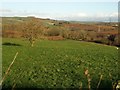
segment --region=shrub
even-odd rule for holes
[[[60,34],[60,30],[56,29],[51,29],[47,31],[47,35],[50,36],[59,36]]]

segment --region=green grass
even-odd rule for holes
[[[8,75],[3,83],[3,87],[12,87],[15,82],[16,84],[15,88],[20,87],[24,88],[23,87],[29,88],[27,87],[40,88],[79,88],[80,86],[81,81],[83,85],[83,89],[88,87],[86,75],[85,77],[84,73],[84,69],[88,69],[91,76],[91,88],[96,88],[99,80],[100,75],[103,74],[103,79],[101,82],[100,87],[103,88],[107,87],[111,88],[112,86],[112,82],[120,78],[120,72],[118,68],[118,51],[115,47],[111,46],[106,46],[93,43],[76,41],[69,40],[59,41],[57,41],[37,40],[34,47],[30,47],[30,46],[29,42],[22,39],[17,39],[3,38],[3,42],[2,43],[10,42],[11,43],[19,44],[22,46],[15,46],[3,45],[2,50],[3,62],[2,60],[3,70],[3,76],[9,65],[12,61],[16,52],[19,52],[18,56],[15,61]],[[112,80],[110,79],[109,72],[112,76]]]

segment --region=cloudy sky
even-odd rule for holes
[[[54,0],[46,0],[42,1],[34,0],[28,1],[22,0],[18,2],[19,1],[12,0],[6,1],[8,0],[3,0],[0,6],[0,10],[1,16],[20,16],[33,16],[41,18],[48,18],[60,20],[65,20],[82,21],[113,21],[117,21],[118,17],[118,1],[116,0],[103,0],[105,1],[92,0],[88,2],[88,0],[83,1],[85,2],[78,0],[69,0],[64,1]]]

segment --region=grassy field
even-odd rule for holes
[[[96,88],[99,81],[100,75],[103,75],[103,77],[99,87],[103,88],[112,87],[112,82],[117,81],[115,80],[120,79],[120,72],[118,68],[118,51],[115,47],[111,46],[107,46],[93,43],[76,41],[69,40],[59,41],[54,41],[40,40],[36,41],[35,46],[31,48],[29,42],[22,39],[17,39],[3,38],[3,42],[2,43],[4,44],[2,48],[3,64],[2,62],[3,68],[3,77],[5,73],[5,72],[12,61],[14,57],[16,52],[20,52],[19,53],[8,75],[3,83],[3,87],[7,87],[11,88],[15,83],[15,88],[25,88],[55,88],[80,88],[81,82],[82,84],[82,88],[87,88],[88,86],[87,78],[84,74],[86,68],[89,72],[91,80],[91,88]],[[10,45],[7,43],[13,43],[18,45]]]

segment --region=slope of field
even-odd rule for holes
[[[120,72],[118,68],[118,51],[115,47],[109,46],[105,46],[93,43],[76,41],[69,40],[59,41],[45,41],[47,40],[41,41],[36,41],[36,43],[34,47],[30,47],[29,42],[26,41],[21,39],[17,39],[3,38],[3,55],[2,53],[3,59],[3,77],[5,73],[5,72],[12,61],[16,52],[19,52],[18,56],[11,69],[8,76],[6,77],[4,82],[3,83],[3,88],[6,87],[12,88],[13,85],[15,85],[15,88],[30,88],[80,88],[81,82],[82,84],[82,88],[87,88],[88,84],[86,76],[85,77],[84,72],[87,68],[88,69],[90,74],[91,80],[91,88],[96,88],[99,81],[100,75],[104,75],[103,76],[100,86],[102,88],[108,88],[106,87],[112,88],[112,82],[113,82],[120,78]],[[12,43],[14,44],[9,44]]]

